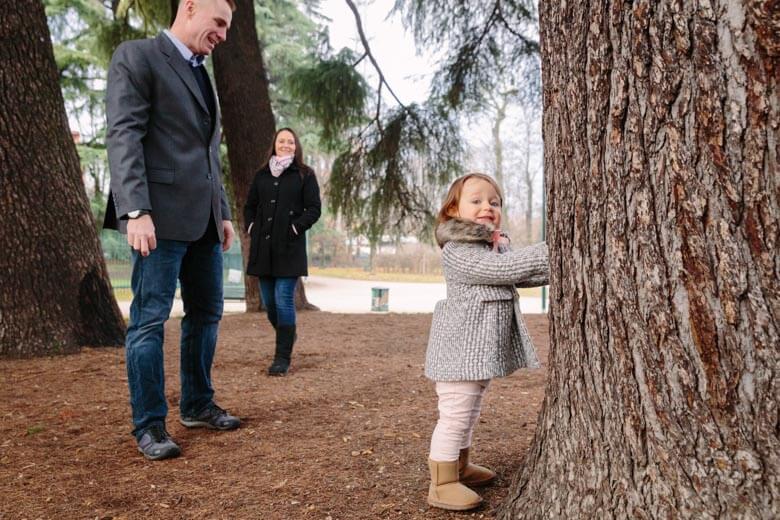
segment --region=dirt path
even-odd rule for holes
[[[269,519],[492,518],[533,435],[544,392],[545,371],[519,371],[507,379],[496,380],[487,395],[483,415],[475,434],[476,459],[498,471],[499,482],[482,494],[487,504],[474,513],[453,514],[429,508],[425,501],[428,482],[427,449],[436,414],[434,387],[422,374],[430,314],[349,315],[312,312],[299,315],[299,337],[291,376],[271,379],[264,374],[272,355],[272,329],[257,315],[232,315],[224,318],[213,372],[218,402],[244,421],[241,430],[223,433],[187,429],[178,423],[178,319],[169,322],[166,332],[166,391],[170,407],[168,429],[184,450],[182,458],[151,463],[138,454],[131,436],[123,350],[88,349],[76,356],[0,362],[0,518],[256,518]],[[526,321],[544,363],[547,357],[547,316],[531,314]]]

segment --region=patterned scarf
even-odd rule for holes
[[[279,177],[284,170],[291,164],[294,158],[294,155],[279,157],[273,155],[269,161],[269,165],[271,172],[274,177]]]

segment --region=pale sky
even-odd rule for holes
[[[412,32],[406,32],[398,14],[386,20],[395,0],[375,0],[367,2],[356,1],[360,14],[364,31],[368,39],[371,50],[391,88],[404,103],[424,101],[427,97],[429,83],[435,64],[431,56],[417,56]],[[320,12],[332,20],[329,26],[331,45],[337,50],[347,46],[361,56],[364,48],[360,42],[354,16],[344,0],[324,0],[321,4]],[[372,79],[371,87],[375,89],[377,77],[367,57],[359,66],[360,72]],[[390,97],[384,97],[387,93],[383,91],[383,98],[389,104],[394,104]]]

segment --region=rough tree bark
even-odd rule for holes
[[[81,346],[123,345],[125,325],[113,294],[84,186],[77,153],[68,126],[43,5],[39,0],[21,0],[0,4],[0,131],[0,241],[4,251],[0,258],[0,356],[23,357],[75,351]]]
[[[780,513],[780,444],[778,437],[778,404],[780,400],[780,171],[777,158],[780,151],[780,13],[775,2],[716,0],[709,2],[615,0],[598,2],[540,2],[543,68],[545,160],[551,266],[551,346],[547,392],[534,441],[499,516],[505,518],[777,518]]]
[[[244,270],[248,262],[250,249],[250,238],[245,232],[246,227],[242,210],[255,174],[262,164],[271,145],[275,131],[275,120],[270,101],[268,76],[265,67],[262,49],[257,35],[253,0],[236,0],[237,8],[226,40],[214,51],[214,68],[224,132],[230,165],[230,185],[233,191],[233,199],[237,207],[234,214],[238,223],[238,235],[241,242]],[[245,293],[247,312],[256,312],[263,309],[256,277],[245,275]],[[296,309],[318,309],[308,303],[303,285],[299,279],[295,293]]]

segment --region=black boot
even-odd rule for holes
[[[274,329],[275,331],[277,328],[277,316],[275,308],[273,309],[267,309],[267,318],[270,323]]]
[[[276,327],[276,348],[274,360],[267,373],[272,376],[282,376],[286,375],[289,369],[291,360],[291,356],[296,335],[296,325],[281,325]]]

